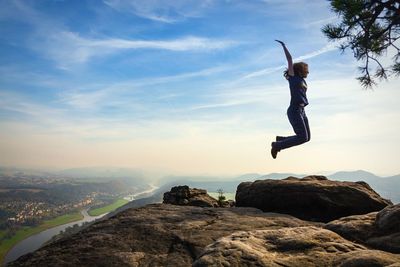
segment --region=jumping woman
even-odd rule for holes
[[[295,133],[295,135],[287,137],[276,136],[276,141],[271,143],[271,154],[274,159],[277,157],[277,153],[284,149],[302,144],[310,140],[310,130],[308,120],[304,110],[304,107],[308,105],[307,94],[306,96],[307,88],[307,84],[305,80],[309,73],[307,64],[303,62],[295,63],[293,64],[291,55],[283,42],[278,40],[274,40],[282,45],[288,63],[288,67],[283,76],[288,80],[290,89],[291,99],[290,104],[287,110],[287,115]]]

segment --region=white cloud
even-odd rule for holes
[[[88,62],[91,58],[104,56],[119,52],[123,50],[136,49],[157,49],[181,52],[190,51],[204,51],[225,49],[238,44],[238,42],[227,40],[218,40],[200,37],[190,36],[169,40],[135,40],[111,38],[101,39],[93,39],[82,37],[76,33],[65,31],[54,33],[46,37],[44,48],[42,42],[38,50],[57,62],[60,68],[68,69],[71,65],[84,63]]]
[[[277,71],[281,70],[287,65],[281,65],[281,66],[265,68],[260,70],[254,71],[243,76],[239,79],[241,80],[257,77],[265,75],[276,72]]]
[[[100,48],[123,49],[138,49],[142,48],[155,49],[163,49],[175,51],[199,50],[203,50],[222,49],[230,46],[235,42],[229,41],[220,41],[212,40],[207,38],[195,37],[190,36],[182,38],[168,41],[153,41],[131,40],[118,39],[96,40],[85,40],[86,46],[94,48],[98,47]]]
[[[104,3],[116,10],[123,12],[129,12],[141,17],[155,21],[166,23],[174,23],[192,17],[200,17],[204,11],[208,9],[213,4],[214,0],[204,0],[200,1],[196,0],[170,0],[166,1],[160,0],[148,0],[144,1],[138,0],[104,0]]]
[[[294,59],[294,61],[301,61],[303,60],[312,58],[320,55],[337,49],[338,44],[336,43],[329,43],[322,48],[318,50],[311,52],[307,54]]]

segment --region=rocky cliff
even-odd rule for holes
[[[399,243],[400,207],[384,201],[379,211],[339,218],[328,222],[307,221],[287,214],[265,211],[252,207],[216,207],[216,202],[203,191],[183,187],[174,189],[164,195],[165,202],[172,202],[176,204],[153,204],[138,208],[127,209],[107,219],[96,223],[73,236],[59,240],[12,262],[9,266],[234,266],[400,266]],[[329,186],[323,190],[318,191],[319,198],[324,199],[328,202],[332,201],[336,186]],[[302,179],[309,184],[319,184],[322,178],[313,178]],[[377,201],[379,197],[367,188],[365,199],[372,198]],[[348,184],[347,194],[351,200],[355,191],[351,188],[353,184]],[[300,206],[294,215],[303,214],[309,207]],[[297,198],[301,193],[293,190],[292,195]],[[236,198],[243,192],[239,186]],[[369,186],[361,184],[361,192]],[[255,192],[246,188],[248,195]],[[275,198],[283,191],[277,190]],[[391,245],[387,245],[389,235]],[[316,208],[312,215],[317,214]],[[199,204],[203,207],[192,206]]]

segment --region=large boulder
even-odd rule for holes
[[[205,252],[193,263],[193,267],[219,266],[264,266],[269,267],[292,266],[349,266],[400,266],[395,264],[400,262],[400,255],[397,255],[377,250],[372,250],[344,239],[338,235],[330,231],[315,227],[309,226],[305,227],[284,228],[273,230],[262,230],[237,232],[222,238],[206,247]]]
[[[275,212],[289,214],[306,220],[326,222],[347,216],[372,212],[381,210],[391,203],[390,201],[382,198],[365,182],[350,182],[332,181],[323,176],[310,176],[300,179],[292,176],[282,180],[275,180],[269,179],[252,182],[244,182],[238,185],[236,196],[236,206],[241,207],[255,207],[267,212]]]
[[[363,215],[356,215],[345,217],[332,221],[325,225],[325,228],[335,232],[348,239],[359,242],[374,248],[396,253],[400,253],[400,204],[388,206],[379,212],[374,212]]]
[[[178,186],[172,187],[169,192],[164,193],[163,202],[164,204],[183,205],[193,206],[206,207],[219,207],[218,201],[209,195],[208,195],[206,190],[202,189],[190,188],[186,186]]]

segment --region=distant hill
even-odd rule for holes
[[[105,182],[115,180],[120,180],[121,178],[127,180],[131,180],[142,184],[146,183],[147,185],[150,179],[149,175],[145,174],[141,170],[129,168],[107,167],[95,167],[73,168],[62,170],[44,170],[23,168],[11,167],[4,167],[0,166],[0,175],[11,176],[16,178],[25,177],[45,178],[60,179],[74,179],[89,180],[101,182]]]
[[[33,169],[24,168],[8,167],[1,167],[0,165],[0,175],[11,176],[15,176],[13,177],[17,178],[21,176],[34,176],[46,178],[50,177],[54,177],[55,178],[59,176],[53,172],[45,170]]]
[[[125,177],[134,178],[143,178],[145,176],[141,170],[126,168],[104,167],[87,167],[83,168],[72,168],[56,172],[60,175],[76,178],[95,178],[93,177],[100,178],[127,178]]]
[[[398,175],[387,177],[381,177],[369,172],[361,170],[355,171],[346,171],[337,172],[331,175],[326,176],[331,180],[348,181],[364,181],[368,183],[371,187],[383,197],[391,200],[395,204],[400,202],[400,175]]]
[[[368,183],[368,181],[372,181],[376,179],[380,179],[383,177],[380,177],[370,172],[369,172],[362,170],[359,170],[355,171],[343,171],[337,172],[327,176],[329,179],[334,180],[345,181],[343,180],[352,181],[364,181]]]

